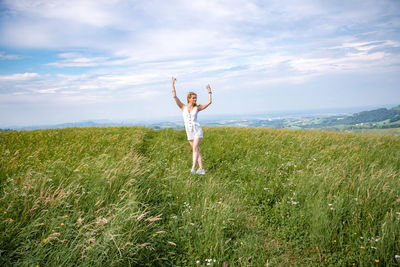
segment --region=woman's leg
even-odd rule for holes
[[[195,151],[193,146],[194,144],[194,140],[189,140],[189,142],[192,148],[193,154],[192,152],[193,161],[192,168],[190,169],[195,170],[195,162],[196,162],[194,158],[195,158]]]
[[[202,139],[200,138],[195,138],[193,141],[193,167],[195,167],[196,162],[198,162],[199,168],[202,169],[203,169],[203,165],[202,158],[200,150],[200,143]]]
[[[203,162],[202,161],[201,150],[199,146],[198,155],[198,164],[200,169],[203,169]]]

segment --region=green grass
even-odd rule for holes
[[[183,130],[157,130],[135,127],[110,127],[106,128],[78,128],[0,133],[0,265],[6,266],[207,266],[209,258],[212,266],[254,266],[315,266],[344,265],[369,266],[374,265],[397,266],[400,260],[395,257],[400,254],[400,139],[394,136],[318,131],[261,129],[225,127],[205,128],[201,148],[207,175],[199,176],[190,174],[191,151]]]
[[[353,131],[358,132],[360,132],[364,134],[365,133],[369,134],[369,133],[373,134],[384,135],[389,135],[400,136],[400,128],[390,128],[386,129],[358,129]]]

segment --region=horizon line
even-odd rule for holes
[[[277,119],[283,115],[286,116],[293,115],[327,115],[325,116],[337,114],[349,115],[350,111],[352,116],[354,113],[370,110],[360,110],[358,109],[371,108],[377,109],[382,108],[393,108],[399,106],[399,104],[385,104],[383,105],[369,105],[365,106],[339,107],[318,108],[312,109],[288,110],[279,110],[260,112],[240,113],[242,114],[232,113],[206,114],[202,115],[202,121],[222,119],[221,117],[230,117],[234,116],[236,117],[240,116],[240,119],[245,119],[242,117],[251,116],[272,116]],[[87,123],[104,123],[99,126],[105,126],[123,125],[125,124],[130,126],[147,122],[150,123],[160,123],[175,122],[180,119],[181,115],[172,115],[174,116],[161,117],[157,118],[139,119],[85,119],[78,121],[70,121],[50,123],[46,123],[26,125],[4,125],[0,126],[0,130],[22,130],[31,128],[42,129],[49,129],[57,127],[63,127],[63,125],[69,125]],[[343,111],[347,109],[347,113]]]

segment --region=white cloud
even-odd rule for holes
[[[24,81],[29,80],[33,78],[36,78],[40,76],[38,73],[15,73],[17,74],[5,75],[0,75],[0,81]]]
[[[13,0],[6,0],[5,3],[13,12],[19,12],[37,18],[62,20],[99,27],[107,26],[113,24],[117,14],[113,14],[113,10],[118,1],[96,0],[92,1],[88,0],[82,1],[78,0],[62,1],[58,0],[54,1],[40,0],[33,1]]]
[[[57,89],[58,88],[48,88],[50,89],[46,89],[34,90],[34,91],[41,94],[52,94],[56,93]]]
[[[41,76],[35,73],[30,73],[7,75],[0,76],[0,88],[7,88],[0,96],[1,102],[8,101],[14,96],[14,101],[25,101],[29,96],[38,101],[66,103],[108,103],[142,99],[150,99],[151,97],[159,95],[163,88],[159,86],[152,87],[151,84],[157,84],[164,83],[166,79],[162,74],[158,74],[147,71],[142,73],[106,74],[88,74],[68,75],[62,74]],[[149,81],[152,81],[150,85]]]
[[[339,57],[302,58],[294,59],[290,61],[290,65],[301,73],[313,73],[321,75],[332,73],[357,72],[362,72],[379,71],[381,72],[393,70],[392,66],[398,62],[399,58],[391,58],[389,54],[382,52],[367,53],[363,50],[359,50],[362,52],[352,53],[347,53],[343,56]]]
[[[46,64],[50,66],[63,67],[91,67],[105,65],[111,65],[108,57],[97,57],[87,56],[80,53],[74,53],[68,52],[70,53],[62,53],[57,56],[60,58],[62,58],[62,60],[54,62],[53,62]]]
[[[0,52],[0,60],[14,60],[21,59],[21,56],[12,54],[8,54],[4,52]]]
[[[339,46],[334,47],[331,49],[338,49],[343,48],[341,49],[350,48],[360,51],[367,52],[370,50],[378,48],[395,48],[400,47],[400,42],[391,40],[377,40],[377,41],[357,42],[352,42],[344,43]]]

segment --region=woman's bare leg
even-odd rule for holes
[[[200,169],[203,169],[203,165],[202,158],[199,145],[200,145],[201,139],[202,138],[196,138],[193,140],[189,140],[189,142],[191,146],[193,151],[193,155],[192,157],[193,161],[192,166],[192,170],[194,170],[196,166],[196,161],[198,164]]]
[[[190,169],[195,170],[195,159],[194,161],[195,154],[193,144],[194,144],[194,140],[189,140],[189,142],[192,148],[193,153],[192,154],[193,161],[192,168]]]
[[[203,163],[201,154],[201,150],[199,146],[198,159],[198,164],[200,169],[203,169]]]
[[[202,169],[203,169],[203,165],[202,158],[200,150],[200,143],[202,139],[200,138],[195,138],[193,141],[193,166],[195,167],[196,162],[198,162],[199,168]]]

